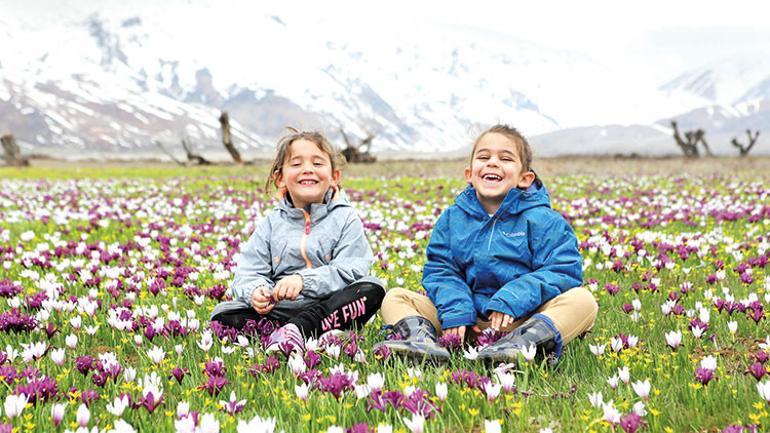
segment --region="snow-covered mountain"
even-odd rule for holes
[[[380,153],[449,152],[465,147],[482,126],[500,121],[515,124],[529,136],[560,137],[549,153],[574,153],[573,141],[584,135],[584,127],[600,124],[638,124],[663,136],[668,118],[687,112],[683,121],[720,123],[724,134],[767,124],[770,65],[764,62],[689,72],[658,88],[579,54],[548,48],[504,34],[454,25],[405,21],[395,24],[369,19],[351,22],[309,15],[289,8],[267,8],[242,2],[167,0],[162,2],[74,1],[29,0],[22,3],[0,2],[0,131],[12,131],[26,151],[64,155],[120,154],[133,155],[159,154],[157,141],[178,152],[178,140],[188,136],[197,148],[220,151],[218,115],[224,109],[231,114],[235,143],[248,154],[269,152],[285,125],[321,129],[338,142],[340,127],[355,136],[376,133],[373,150]],[[596,127],[600,130],[620,132],[615,128]],[[631,153],[633,148],[612,153]]]

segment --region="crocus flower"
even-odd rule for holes
[[[500,420],[494,419],[496,420],[485,420],[484,423],[484,433],[501,433],[501,425],[499,421]]]
[[[713,378],[713,370],[708,369],[699,367],[695,371],[695,376],[696,380],[706,386]]]
[[[132,426],[120,418],[119,420],[117,420],[113,428],[106,433],[135,433],[136,431]]]
[[[650,385],[649,379],[645,379],[645,382],[637,381],[632,384],[632,387],[634,391],[640,398],[644,400],[648,399],[651,388],[651,383]]]
[[[770,381],[767,381],[763,382],[758,382],[756,386],[761,398],[763,398],[769,405],[770,403]]]
[[[681,331],[677,330],[678,331],[671,331],[666,333],[665,336],[667,344],[674,350],[678,348],[681,343],[682,339],[682,335]]]
[[[621,413],[614,407],[614,401],[609,401],[611,402],[604,403],[602,407],[603,411],[603,419],[608,422],[612,424],[616,424],[620,422]]]
[[[411,419],[403,418],[403,421],[407,428],[413,433],[423,433],[424,429],[424,425],[425,419],[422,415],[413,414]]]
[[[639,429],[643,422],[641,418],[637,413],[631,412],[621,417],[620,422],[621,427],[625,433],[635,433]]]
[[[448,393],[447,383],[437,383],[435,387],[435,394],[438,398],[441,401],[445,401],[447,397]]]
[[[263,418],[256,416],[249,421],[239,420],[237,426],[237,433],[273,433],[275,428],[276,420],[275,418]]]
[[[603,404],[603,396],[601,392],[595,392],[597,393],[592,393],[588,395],[590,404],[594,407],[601,407]]]
[[[707,369],[713,371],[715,371],[717,367],[717,362],[716,358],[710,355],[701,359],[700,364],[701,368]]]
[[[129,405],[129,399],[127,395],[123,395],[120,397],[115,397],[113,403],[107,403],[106,408],[108,412],[117,417],[120,417]]]
[[[305,383],[301,384],[303,385],[299,385],[295,386],[295,393],[300,400],[305,401],[307,400],[309,391],[308,385]]]
[[[604,352],[606,347],[604,344],[600,344],[594,345],[589,344],[589,347],[592,353],[596,356],[601,356]]]
[[[767,374],[766,370],[762,363],[758,362],[754,362],[745,373],[751,374],[757,381],[761,380],[763,376]]]
[[[165,357],[165,351],[160,347],[153,345],[153,346],[147,353],[148,356],[154,364],[160,364],[161,362]]]
[[[50,351],[49,355],[54,363],[59,366],[63,365],[65,360],[65,350],[62,348],[58,348]]]
[[[26,405],[28,400],[27,396],[23,394],[17,395],[10,394],[6,396],[5,400],[4,405],[5,412],[7,417],[12,419],[20,415],[24,409]]]
[[[66,405],[57,403],[52,406],[51,414],[53,422],[55,427],[58,427],[62,420],[64,416]]]
[[[630,372],[628,367],[627,366],[623,366],[623,367],[618,369],[618,375],[620,379],[621,380],[626,384],[628,384],[630,379]]]
[[[488,382],[490,383],[485,384],[484,389],[485,392],[489,401],[492,401],[496,399],[500,393],[501,389],[502,388],[500,384],[493,384],[492,382]]]
[[[76,414],[76,418],[78,423],[80,427],[85,427],[88,425],[90,418],[90,412],[86,404],[81,404],[78,409]]]
[[[382,389],[384,385],[385,380],[383,375],[379,373],[373,373],[368,375],[367,380],[367,384],[369,388],[373,391]]]
[[[231,391],[230,397],[229,401],[220,400],[219,403],[223,410],[232,416],[233,415],[242,411],[246,404],[247,400],[237,400],[236,396],[234,391]]]
[[[471,360],[474,360],[478,358],[478,354],[476,349],[474,347],[470,347],[466,350],[465,350],[463,354],[464,358]]]
[[[527,347],[523,348],[522,348],[521,352],[527,362],[531,362],[535,359],[536,353],[536,347],[533,343]]]

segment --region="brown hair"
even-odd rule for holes
[[[518,154],[522,164],[522,168],[523,172],[530,171],[532,162],[532,150],[526,138],[515,128],[505,124],[496,124],[480,134],[474,142],[472,152],[470,158],[471,162],[472,162],[478,143],[485,134],[492,133],[497,133],[505,136],[514,142],[516,146]]]
[[[332,173],[336,170],[341,169],[345,166],[346,162],[344,157],[337,148],[328,141],[320,132],[314,131],[301,131],[292,127],[287,127],[289,133],[280,138],[276,147],[276,154],[265,183],[265,191],[269,192],[271,185],[277,187],[277,175],[281,172],[283,164],[290,155],[291,144],[298,140],[306,140],[315,143],[321,151],[328,155],[331,163]]]

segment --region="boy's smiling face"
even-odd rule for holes
[[[466,168],[464,172],[466,181],[475,188],[477,197],[487,212],[491,214],[495,213],[509,191],[513,188],[527,189],[535,179],[535,175],[531,170],[524,171],[517,144],[510,138],[500,133],[485,133],[476,144],[470,166]]]

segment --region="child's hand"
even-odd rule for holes
[[[273,291],[273,298],[276,302],[285,299],[294,300],[303,288],[303,278],[300,274],[295,274],[284,278],[277,283]]]
[[[459,336],[462,341],[464,341],[464,339],[467,327],[465,326],[459,326],[461,327],[450,328],[443,331],[444,335],[450,335],[454,334]],[[477,325],[473,325],[471,329],[476,333],[481,333],[481,329]]]
[[[251,302],[254,309],[261,315],[265,315],[270,312],[273,308],[275,304],[272,300],[268,287],[262,286],[255,289],[252,294],[251,298]]]
[[[491,322],[490,326],[494,331],[501,332],[501,330],[506,328],[514,322],[514,318],[504,313],[493,311],[489,317]]]
[[[451,328],[446,329],[443,331],[444,335],[455,335],[459,336],[460,340],[464,342],[464,338],[466,330],[466,326],[461,326],[457,327]]]

